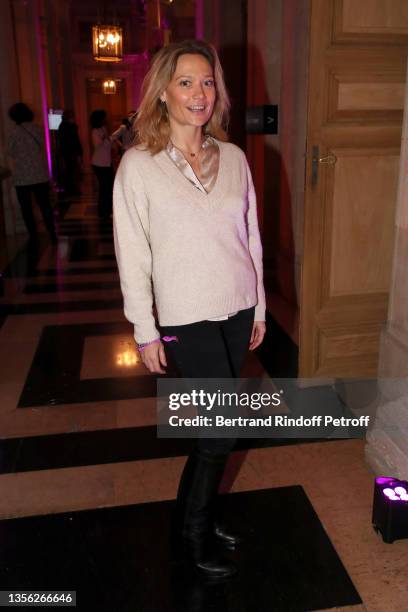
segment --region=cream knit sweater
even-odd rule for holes
[[[134,324],[137,343],[149,342],[159,336],[153,312],[153,295],[160,325],[167,326],[188,324],[255,306],[255,321],[265,320],[265,299],[262,268],[262,249],[257,220],[256,198],[249,168],[243,151],[233,144],[217,141],[220,148],[219,173],[213,189],[206,195],[187,180],[164,151],[152,156],[148,151],[133,147],[124,154],[117,172],[114,187],[114,240],[126,318]]]

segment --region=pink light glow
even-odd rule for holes
[[[44,131],[47,155],[47,159],[50,176],[52,176],[51,145],[48,124],[47,93],[46,78],[45,73],[44,58],[41,39],[41,28],[38,3],[35,3],[35,26],[36,36],[37,52],[39,71],[41,98],[41,102],[44,126]]]
[[[402,496],[407,494],[407,492],[405,488],[401,486],[396,486],[394,490],[398,495]]]
[[[376,483],[380,484],[384,484],[392,482],[395,479],[388,477],[377,477],[376,479]]]

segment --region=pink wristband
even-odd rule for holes
[[[149,342],[143,343],[137,343],[137,347],[139,351],[139,352],[143,351],[146,347],[152,344],[160,342],[160,337]]]
[[[166,342],[174,341],[178,342],[178,340],[177,336],[164,336],[161,338],[157,338],[149,342],[143,343],[137,343],[137,347],[139,351],[143,351],[148,345],[160,342],[162,340],[161,339]]]

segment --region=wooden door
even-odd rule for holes
[[[306,182],[304,238],[300,308],[300,344],[299,377],[367,377],[376,376],[380,331],[386,320],[394,237],[394,223],[406,69],[408,34],[408,1],[402,0],[311,0]]]

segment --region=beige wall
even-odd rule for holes
[[[392,278],[389,301],[388,317],[386,325],[381,336],[379,363],[379,378],[383,379],[381,383],[382,390],[387,399],[393,400],[403,395],[408,395],[408,286],[407,277],[408,255],[408,119],[408,72],[405,87],[405,96],[404,119],[402,133],[396,220],[396,224]],[[395,379],[401,379],[398,384]]]
[[[408,448],[406,430],[406,422],[408,387],[408,287],[407,278],[408,256],[408,81],[408,70],[405,87],[404,119],[402,133],[398,193],[395,226],[395,237],[392,276],[389,298],[389,304],[387,321],[382,332],[380,342],[377,395],[371,405],[373,417],[365,449],[366,459],[376,475],[391,475],[397,478],[408,479]]]

